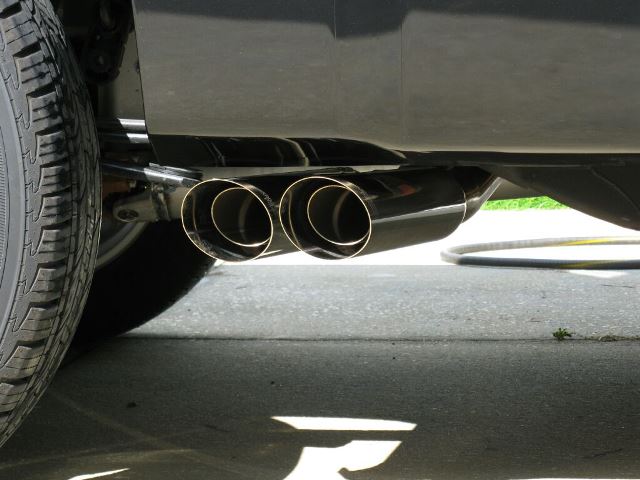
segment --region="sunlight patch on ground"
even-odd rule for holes
[[[298,430],[327,431],[412,431],[416,428],[416,424],[398,421],[367,419],[341,418],[315,417],[294,417],[274,416],[272,419],[289,425]]]
[[[600,271],[594,270],[568,270],[568,272],[572,274],[591,277],[595,278],[608,279],[618,278],[623,276],[628,275],[627,272],[621,271],[610,271],[604,270]]]
[[[111,476],[130,470],[127,468],[123,469],[93,474],[87,474],[74,477],[68,480],[90,480],[98,478],[102,478],[104,477]]]

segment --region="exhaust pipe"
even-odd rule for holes
[[[185,232],[194,245],[207,255],[218,260],[233,262],[241,262],[251,260],[269,254],[282,253],[295,250],[282,232],[278,218],[278,207],[277,202],[292,180],[286,177],[263,177],[255,182],[265,185],[258,186],[243,180],[228,180],[216,179],[203,182],[195,186],[186,194],[182,206],[182,221]]]
[[[444,238],[454,232],[466,217],[466,198],[463,188],[450,172],[436,169],[428,170],[422,169],[397,172],[374,172],[366,174],[348,174],[333,176],[315,176],[299,180],[289,187],[282,196],[279,210],[280,220],[286,235],[298,249],[318,258],[327,259],[344,259],[356,256],[415,245]]]

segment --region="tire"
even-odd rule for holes
[[[99,239],[100,199],[100,182],[96,134],[89,98],[81,76],[49,0],[0,0],[0,70],[4,81],[0,82],[0,444],[4,443],[34,406],[54,374],[71,340],[89,291]]]
[[[180,222],[161,222],[149,225],[131,247],[118,258],[95,273],[88,301],[74,341],[74,348],[77,354],[94,344],[128,331],[145,323],[164,311],[190,291],[214,264],[213,260],[203,254],[191,244],[184,232]]]

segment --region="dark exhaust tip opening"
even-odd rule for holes
[[[352,246],[367,240],[371,225],[369,214],[365,206],[358,196],[351,190],[341,185],[330,185],[321,188],[314,192],[309,199],[307,206],[307,213],[309,224],[318,235],[327,241],[340,246]]]
[[[215,197],[211,206],[211,215],[214,226],[220,235],[230,242],[246,248],[256,248],[267,245],[270,241],[272,232],[272,226],[269,213],[262,201],[246,188],[235,187],[224,190]]]

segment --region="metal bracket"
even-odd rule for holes
[[[113,210],[114,217],[125,223],[138,223],[143,222],[148,223],[162,221],[169,221],[173,219],[170,210],[169,205],[168,194],[171,193],[167,187],[157,184],[152,184],[144,191],[122,199],[115,203]]]
[[[196,170],[168,167],[152,164],[145,166],[122,162],[102,162],[102,170],[103,174],[115,177],[128,179],[174,187],[193,187],[202,181],[202,172]]]
[[[152,164],[146,165],[139,165],[123,162],[102,162],[102,171],[104,175],[147,183],[145,190],[118,200],[113,207],[113,214],[119,221],[130,223],[168,221],[178,218],[176,209],[187,190],[201,182],[203,175],[201,171],[166,167]]]

